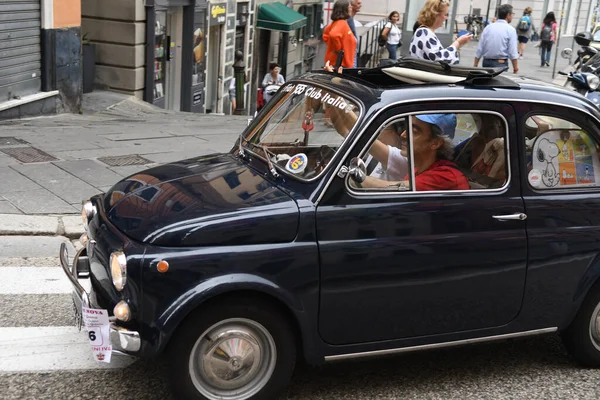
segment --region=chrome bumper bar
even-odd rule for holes
[[[75,256],[71,268],[69,265],[67,248],[65,243],[61,243],[59,257],[62,268],[73,287],[73,291],[72,295],[77,316],[81,316],[82,306],[92,309],[89,295],[77,279],[89,279],[89,262],[85,248],[80,249]],[[141,340],[138,332],[128,330],[115,324],[116,319],[111,316],[110,332],[111,343],[113,347],[113,351],[120,352],[138,352],[141,346]],[[79,317],[76,325],[81,329],[81,320]]]

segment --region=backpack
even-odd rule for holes
[[[549,42],[551,41],[552,33],[552,27],[551,25],[547,25],[545,24],[542,29],[540,34],[540,38],[542,42]]]
[[[386,28],[387,24],[388,23],[386,23],[379,33],[377,40],[378,45],[381,47],[385,46],[387,42],[387,38],[383,36],[383,30]],[[389,36],[389,31],[388,34]]]
[[[518,27],[517,29],[521,32],[525,33],[528,32],[531,26],[531,20],[529,16],[527,15],[523,15],[519,22]]]

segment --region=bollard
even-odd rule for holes
[[[235,81],[236,101],[236,108],[234,111],[235,115],[245,115],[245,94],[244,90],[245,80],[245,65],[243,61],[243,53],[238,50],[235,53],[235,61],[233,66],[234,72]]]

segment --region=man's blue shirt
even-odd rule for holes
[[[519,54],[517,48],[517,36],[515,28],[510,25],[504,20],[499,20],[486,27],[482,33],[481,38],[475,56],[478,59],[509,59],[514,60],[519,58]]]

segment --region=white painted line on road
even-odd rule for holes
[[[87,338],[86,330],[79,331],[74,327],[10,327],[8,328],[0,328],[0,373],[33,372],[67,370],[108,369],[123,368],[135,362],[136,358],[114,354],[110,364],[97,362],[93,359],[91,347]]]
[[[64,294],[71,293],[72,286],[61,267],[2,267],[0,270],[0,295],[29,294]],[[89,280],[83,286],[89,291]]]

